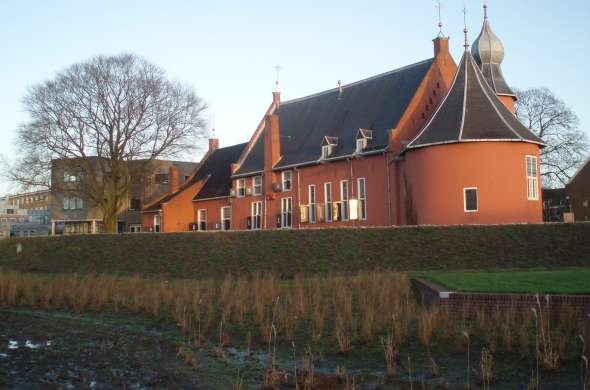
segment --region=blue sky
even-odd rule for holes
[[[342,1],[323,0],[290,2],[268,1],[134,1],[128,0],[108,1],[45,1],[3,0],[0,10],[0,154],[10,158],[15,153],[12,143],[17,125],[26,119],[22,111],[21,100],[28,87],[49,78],[72,63],[79,62],[98,54],[136,53],[164,68],[170,78],[188,83],[208,102],[222,146],[247,141],[269,104],[274,86],[274,65],[281,64],[281,89],[283,101],[334,87],[339,79],[347,83],[432,57],[432,40],[437,34],[436,2],[432,0]],[[590,64],[588,19],[590,14],[590,2],[586,0],[551,1],[507,0],[489,0],[489,15],[492,27],[505,45],[504,75],[511,86],[523,89],[542,86],[550,88],[579,115],[582,129],[590,130],[590,114],[587,101],[590,81],[587,75]],[[483,16],[482,1],[445,0],[443,6],[444,32],[451,37],[451,52],[457,61],[462,51],[463,7],[467,5],[470,42],[479,33]],[[0,182],[0,194],[9,191],[9,185]],[[187,156],[197,161],[200,155]]]

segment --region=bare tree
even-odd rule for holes
[[[57,74],[55,78],[31,87],[24,99],[24,108],[29,117],[28,121],[20,126],[17,136],[18,160],[6,171],[8,179],[26,188],[41,187],[84,195],[101,209],[105,232],[116,232],[117,216],[127,205],[127,197],[131,184],[150,171],[154,159],[175,157],[195,148],[205,135],[205,122],[203,116],[206,106],[191,88],[167,79],[162,69],[135,55],[124,54],[116,56],[99,56],[72,66]],[[51,176],[51,169],[57,165],[69,170],[75,170],[81,178],[75,187],[70,184],[58,188],[60,181]]]
[[[586,161],[588,154],[588,140],[585,132],[578,128],[579,122],[578,117],[562,100],[558,98],[547,88],[536,88],[517,92],[516,114],[523,124],[544,140],[547,146],[541,150],[541,174],[544,187],[553,187],[565,185],[578,168]]]

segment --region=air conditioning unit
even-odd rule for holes
[[[278,182],[280,183],[273,183],[273,185],[272,187],[274,192],[281,192],[283,191],[282,187],[282,183]]]
[[[236,195],[236,190],[233,188],[231,188],[230,191],[230,197],[235,197]]]
[[[253,188],[251,187],[247,187],[246,190],[246,194],[247,196],[251,196],[253,192]]]

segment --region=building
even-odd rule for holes
[[[565,188],[542,188],[543,210],[543,220],[547,222],[564,222],[564,216],[571,214],[571,207],[570,198],[567,194]]]
[[[573,212],[574,221],[586,221],[590,220],[590,158],[585,163],[572,178],[566,186],[565,190],[571,204],[571,209]]]
[[[78,189],[85,185],[85,171],[70,160],[54,160],[52,167],[52,189],[50,198],[51,210],[50,218],[52,234],[85,234],[102,232],[102,212],[95,202]],[[118,217],[118,232],[138,232],[142,231],[141,209],[150,202],[169,192],[177,189],[182,182],[189,178],[197,166],[197,163],[162,160],[151,161],[147,172],[132,178],[131,189],[127,196],[126,203]],[[97,169],[98,158],[89,158],[88,165],[93,169]],[[130,164],[144,164],[146,161],[134,161]]]
[[[0,199],[0,238],[38,236],[44,236],[49,235],[50,230],[49,217],[49,191],[37,191],[32,192],[6,196]]]
[[[426,224],[489,224],[542,222],[542,206],[539,185],[539,149],[544,146],[542,141],[518,121],[514,113],[515,96],[504,79],[500,65],[504,55],[502,43],[491,30],[486,11],[482,30],[469,52],[466,36],[465,50],[458,67],[450,54],[448,38],[441,36],[434,39],[434,57],[405,67],[303,98],[282,102],[278,91],[248,143],[220,148],[216,139],[210,140],[209,150],[193,176],[179,189],[164,196],[144,209],[143,224],[148,230],[165,231],[332,227],[347,226],[357,227]]]

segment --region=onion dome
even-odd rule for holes
[[[408,149],[444,144],[483,141],[511,141],[535,143],[544,146],[543,141],[520,122],[516,117],[500,100],[489,84],[470,52],[466,48],[453,83],[443,101],[425,126],[408,145]]]
[[[515,93],[510,89],[503,76],[500,66],[504,58],[504,47],[499,38],[495,35],[490,26],[487,16],[487,7],[484,6],[485,17],[482,29],[479,35],[474,42],[472,46],[471,51],[476,62],[480,68],[486,80],[495,93],[499,95],[515,96]]]

